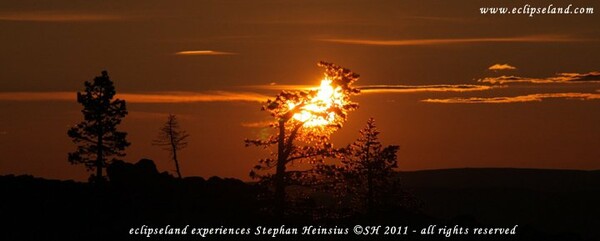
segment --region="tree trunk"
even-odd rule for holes
[[[182,177],[181,175],[179,166],[177,156],[177,150],[175,145],[174,144],[172,145],[173,151],[173,159],[175,163],[176,169],[177,174],[179,179],[183,178]]]
[[[373,161],[370,155],[370,144],[371,140],[369,138],[366,145],[366,153],[365,158],[366,156],[367,174],[367,189],[368,187],[367,194],[367,213],[369,217],[372,215],[373,209],[374,203],[373,205],[374,200],[373,193],[373,165],[372,161]]]
[[[96,165],[96,182],[99,183],[103,181],[102,173],[103,163],[103,131],[101,126],[99,127],[98,138],[97,158],[95,165]]]
[[[285,181],[286,161],[285,150],[284,146],[285,138],[285,121],[279,121],[278,149],[278,156],[275,177],[275,211],[277,216],[282,219],[284,215],[285,203],[285,189],[286,185]]]
[[[373,212],[373,205],[374,207],[373,201],[374,203],[373,196],[373,179],[372,170],[370,166],[369,165],[368,171],[368,180],[367,207],[367,212],[369,216],[371,216]],[[370,165],[371,163],[368,164]]]
[[[170,118],[168,122],[169,132],[169,140],[171,145],[173,156],[172,155],[174,163],[175,161],[176,171],[179,179],[181,179],[181,175],[179,166],[177,158],[177,145],[175,141],[175,134],[173,130],[174,120],[170,115]]]

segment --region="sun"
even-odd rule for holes
[[[302,122],[305,127],[316,127],[325,126],[334,123],[336,119],[336,113],[331,110],[335,107],[342,107],[345,103],[342,87],[338,86],[334,87],[330,79],[326,78],[322,80],[315,96],[305,104],[298,108],[292,118],[300,122]],[[298,105],[294,103],[288,102],[289,109],[294,110]]]

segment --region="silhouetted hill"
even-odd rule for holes
[[[254,185],[236,179],[213,177],[206,179],[199,177],[175,178],[166,172],[160,173],[151,160],[142,160],[135,164],[115,161],[107,170],[110,182],[103,186],[93,186],[81,182],[49,180],[27,176],[0,176],[0,218],[3,224],[1,240],[165,240],[158,237],[128,236],[129,229],[144,225],[155,226],[183,226],[188,224],[198,227],[265,225],[282,225],[263,210],[269,207],[269,202],[262,199],[266,191]],[[495,239],[488,237],[473,240],[593,240],[599,236],[595,231],[600,225],[600,172],[596,171],[474,168],[419,171],[397,173],[404,188],[420,202],[423,215],[411,215],[395,210],[388,210],[379,220],[365,219],[359,216],[338,220],[342,224],[390,223],[396,225],[422,225],[426,222],[451,226],[457,224],[484,227],[509,227],[519,225],[520,236],[513,239]],[[305,216],[294,216],[284,223],[320,225],[318,220],[312,221]],[[447,239],[437,235],[433,240]]]
[[[507,188],[526,189],[538,191],[569,191],[600,190],[600,170],[592,171],[570,170],[542,169],[493,168],[462,168],[458,169],[447,169],[401,172],[398,174],[402,178],[402,182],[406,187],[421,188]]]
[[[209,225],[249,223],[256,218],[260,218],[256,198],[258,191],[255,186],[248,185],[237,179],[213,177],[206,180],[200,177],[177,179],[166,173],[159,173],[151,160],[144,159],[135,164],[120,162],[113,163],[107,170],[110,182],[100,186],[71,181],[48,180],[29,176],[0,176],[0,219],[5,225],[0,236],[2,240],[115,240],[132,239],[127,235],[130,229],[143,225],[156,226],[193,224],[198,225]]]
[[[598,238],[597,229],[600,225],[600,171],[557,170],[537,169],[491,168],[466,168],[464,169],[450,169],[404,172],[397,173],[404,187],[422,202],[424,212],[429,215],[447,220],[465,219],[487,224],[504,225],[508,226],[518,224],[522,227],[529,227],[545,233],[556,235],[558,240],[578,240],[578,236],[585,238]]]

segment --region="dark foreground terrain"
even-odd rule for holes
[[[109,171],[110,182],[102,186],[95,186],[85,183],[41,179],[28,176],[0,176],[0,240],[198,240],[219,238],[225,240],[347,240],[351,239],[374,240],[597,240],[600,227],[600,171],[543,170],[529,169],[457,169],[405,172],[398,173],[405,192],[409,193],[418,204],[411,210],[388,210],[374,217],[366,218],[358,216],[343,217],[336,220],[314,219],[311,215],[300,214],[288,217],[282,221],[268,214],[269,203],[260,198],[266,192],[262,188],[234,179],[190,177],[178,180],[165,173],[159,173],[151,160],[142,160],[136,164],[116,163]],[[310,225],[329,227],[348,227],[352,235],[354,225],[388,225],[407,226],[419,233],[434,223],[438,227],[513,227],[518,224],[517,235],[451,235],[449,239],[442,234],[428,235],[411,234],[404,236],[291,236],[279,235],[273,239],[271,235],[223,236],[208,236],[190,235],[190,229],[196,227],[249,227],[254,234],[256,226],[279,227],[284,223],[288,227]],[[144,225],[151,227],[184,227],[189,224],[188,235],[129,235],[131,228],[140,228]]]

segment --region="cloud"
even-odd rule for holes
[[[435,99],[428,99],[422,100],[422,102],[433,103],[460,104],[466,104],[489,103],[495,104],[508,103],[535,102],[540,102],[546,99],[566,99],[589,100],[600,100],[600,94],[592,93],[543,93],[541,94],[534,94],[517,96],[507,97],[481,97],[459,98]]]
[[[596,82],[600,81],[600,72],[596,71],[593,72],[583,73],[559,73],[558,72],[557,77],[551,78],[552,80],[564,82]]]
[[[478,91],[482,91],[489,90],[493,88],[501,88],[505,86],[472,85],[467,84],[463,84],[459,85],[380,85],[360,86],[358,87],[362,93],[404,93],[427,92],[459,92]]]
[[[363,45],[386,46],[405,46],[428,45],[441,45],[454,44],[477,43],[487,43],[510,42],[563,42],[586,41],[585,39],[579,39],[561,35],[533,35],[531,36],[505,37],[489,38],[468,38],[446,39],[431,39],[387,40],[378,40],[356,39],[341,39],[337,38],[331,39],[315,39],[319,41],[343,44]]]
[[[184,51],[176,52],[175,55],[217,55],[236,55],[237,53],[230,52],[226,52],[209,50],[187,50],[189,51]]]
[[[596,71],[585,73],[557,73],[554,77],[540,78],[533,78],[514,76],[510,76],[488,77],[478,80],[478,82],[485,83],[496,84],[519,83],[533,83],[537,84],[558,83],[600,83],[600,72]]]
[[[456,23],[465,22],[468,20],[464,18],[462,18],[444,17],[424,16],[407,16],[402,18],[405,18],[403,19],[416,20],[436,21],[443,22],[454,22]]]
[[[241,125],[242,127],[253,128],[261,128],[268,127],[273,123],[269,121],[260,121],[258,122],[242,122]]]
[[[183,103],[206,102],[263,102],[267,100],[268,96],[255,93],[245,92],[237,92],[216,91],[212,92],[166,92],[144,93],[125,93],[117,94],[115,98],[123,99],[130,103]],[[0,92],[0,101],[76,101],[76,92]]]
[[[128,111],[128,118],[132,119],[149,120],[162,119],[166,119],[169,114],[176,114],[178,120],[189,120],[194,119],[192,115],[163,112],[157,112],[137,111]]]
[[[77,13],[55,12],[4,12],[0,14],[0,21],[15,21],[38,22],[89,22],[108,21],[112,21],[123,20],[125,17],[114,15],[103,14],[87,13]]]
[[[319,86],[315,84],[316,85],[281,85],[273,83],[266,85],[254,85],[242,86],[242,87],[251,89],[270,90],[311,90],[319,88]]]
[[[500,88],[505,87],[498,85],[494,86],[484,85],[479,85],[462,84],[458,85],[377,85],[355,86],[356,88],[360,89],[362,93],[404,93],[427,92],[457,92],[480,91],[489,90],[495,88]],[[268,85],[263,85],[245,86],[249,88],[273,90],[309,90],[319,88],[315,85],[284,85],[270,84]]]
[[[0,92],[0,101],[59,101],[76,101],[76,92]]]
[[[517,68],[508,64],[494,64],[488,68],[488,70],[492,70],[496,71],[501,70],[514,70]]]
[[[265,102],[269,97],[256,93],[234,92],[216,91],[214,92],[204,92],[200,93],[192,92],[167,92],[151,94],[153,93],[136,94],[128,93],[117,95],[117,98],[124,99],[131,103],[175,103],[198,102],[234,102],[238,101],[245,102]]]

